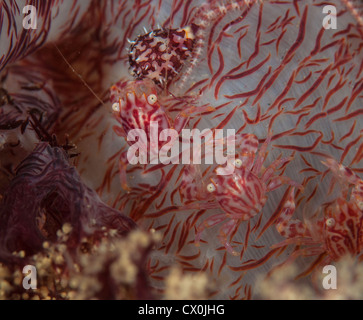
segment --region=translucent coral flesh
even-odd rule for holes
[[[132,190],[126,194],[120,187],[118,172],[119,153],[128,147],[124,140],[113,132],[112,126],[116,124],[108,97],[108,90],[115,82],[133,80],[128,71],[128,39],[132,40],[145,33],[144,27],[149,31],[158,29],[158,25],[172,29],[188,26],[203,1],[160,1],[93,1],[54,1],[41,11],[44,19],[37,30],[26,32],[21,28],[21,0],[15,6],[4,0],[0,9],[3,26],[1,36],[0,66],[11,76],[3,78],[2,87],[16,103],[25,89],[30,101],[42,101],[36,108],[41,114],[49,103],[41,123],[61,139],[67,134],[79,153],[75,160],[75,166],[85,184],[109,205],[132,218],[141,228],[158,230],[164,237],[147,261],[152,285],[162,291],[164,280],[172,265],[178,265],[187,273],[197,273],[204,269],[216,283],[218,290],[212,296],[216,298],[251,298],[256,276],[267,273],[274,266],[286,260],[294,247],[275,249],[269,248],[283,240],[273,224],[289,191],[286,186],[267,194],[268,199],[260,214],[248,221],[241,222],[230,243],[240,255],[235,257],[227,253],[217,238],[218,226],[204,230],[199,248],[194,243],[196,226],[211,215],[223,212],[219,209],[184,210],[178,194],[182,165],[158,166],[128,166],[128,182]],[[266,166],[280,156],[293,158],[279,172],[303,184],[305,190],[296,192],[296,218],[303,219],[320,206],[340,196],[340,187],[330,188],[331,174],[321,162],[322,154],[331,156],[361,176],[363,160],[363,115],[362,111],[363,69],[361,9],[358,2],[350,1],[257,1],[247,6],[240,1],[237,9],[228,11],[206,27],[199,61],[182,84],[178,77],[167,87],[173,95],[187,101],[196,101],[197,105],[211,104],[215,111],[195,117],[189,122],[189,127],[235,129],[240,132],[254,133],[262,143],[270,130],[273,134]],[[30,125],[22,135],[20,126],[1,131],[4,150],[0,151],[2,191],[6,189],[14,175],[15,167],[33,149],[38,138]],[[8,103],[0,108],[1,125],[5,115],[11,114],[11,121],[24,120],[29,103],[20,106],[20,111]],[[329,4],[337,7],[337,29],[324,29],[322,23],[324,18],[323,7]],[[304,257],[297,260],[300,271],[307,269],[316,258]],[[173,115],[179,105],[175,101],[167,106]],[[22,68],[28,71],[23,74],[14,72]]]

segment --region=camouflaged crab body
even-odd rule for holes
[[[121,127],[114,127],[117,134],[126,138],[129,132],[134,129],[139,129],[144,131],[149,142],[150,138],[151,122],[156,122],[160,131],[164,129],[168,129],[173,127],[173,121],[168,115],[163,105],[159,103],[157,96],[157,90],[154,83],[148,79],[137,81],[117,82],[111,89],[111,103],[113,103],[113,109],[116,120],[120,123]],[[129,145],[134,142],[128,141]]]
[[[155,30],[143,35],[138,36],[132,43],[129,54],[129,59],[130,69],[133,76],[140,80],[146,78],[151,79],[157,84],[162,86],[178,75],[183,66],[185,61],[192,55],[194,44],[194,36],[190,27],[184,27],[186,28],[170,29],[163,28]]]
[[[333,159],[329,158],[323,162],[332,172],[334,176],[334,180],[339,179],[342,189],[342,196],[331,202],[320,207],[315,215],[323,215],[314,222],[308,220],[304,222],[298,219],[292,219],[295,209],[294,196],[294,188],[293,187],[284,205],[281,216],[276,220],[276,227],[279,233],[286,238],[286,240],[272,247],[280,247],[287,244],[297,244],[305,247],[293,253],[292,259],[300,256],[307,256],[322,255],[323,259],[321,265],[339,260],[344,256],[349,255],[356,256],[360,255],[363,249],[363,180],[349,169]],[[349,195],[349,186],[354,186]]]

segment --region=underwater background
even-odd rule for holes
[[[363,22],[361,1],[266,0],[262,1],[135,0],[29,1],[4,0],[0,7],[0,299],[362,299],[363,195],[362,179],[363,171]],[[275,177],[287,177],[299,187],[286,183],[271,191],[265,189],[260,198],[266,197],[264,205],[248,219],[229,216],[216,198],[205,199],[199,192],[187,201],[180,194],[183,184],[205,188],[216,165],[197,165],[198,174],[191,180],[185,180],[188,165],[127,165],[127,190],[120,185],[120,156],[129,146],[113,127],[119,126],[110,101],[110,88],[119,81],[134,84],[135,78],[130,73],[129,47],[137,37],[159,29],[172,30],[189,27],[196,33],[191,56],[165,85],[144,81],[145,90],[154,90],[160,103],[171,119],[190,106],[209,106],[208,111],[192,114],[187,128],[235,130],[240,134],[254,134],[258,139],[258,151],[270,139],[262,168],[255,175],[261,182],[268,167],[279,159],[289,159],[272,167]],[[324,265],[335,265],[339,284],[336,290],[323,289]],[[224,238],[220,223],[208,228],[204,221],[217,214],[234,221],[233,230]],[[23,268],[33,264],[37,271],[37,290],[25,290],[23,286]],[[291,221],[289,215],[303,230],[304,235],[283,236],[280,226]],[[32,28],[23,9],[27,4],[36,8],[37,26]],[[336,27],[328,28],[327,12],[322,12],[327,5],[336,8]],[[223,202],[235,201],[240,195],[229,194],[226,183]],[[229,253],[220,239],[228,240],[236,254]],[[285,204],[291,199],[297,208],[292,212]],[[195,244],[196,234],[202,230],[199,246]]]

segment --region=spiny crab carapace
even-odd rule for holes
[[[210,0],[201,5],[190,19],[188,25],[180,28],[174,28],[160,27],[149,32],[145,29],[145,34],[138,35],[135,40],[128,40],[131,44],[128,57],[130,66],[130,72],[137,80],[150,79],[161,88],[167,88],[171,82],[181,78],[181,86],[185,82],[198,62],[202,54],[205,44],[206,30],[214,22],[226,15],[229,10],[233,10],[244,7],[255,1],[232,1],[228,0],[225,5],[216,0]],[[185,63],[187,65],[184,69]]]

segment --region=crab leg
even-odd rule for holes
[[[286,157],[284,158],[275,160],[270,166],[268,166],[262,175],[261,179],[265,182],[269,180],[273,175],[277,168],[278,167],[284,164],[292,159],[291,157]]]
[[[282,212],[278,219],[276,221],[276,229],[282,236],[290,238],[297,237],[303,237],[305,234],[305,228],[303,224],[300,220],[296,219],[291,219],[292,216],[295,210],[294,193],[295,188],[293,187],[290,192],[288,197],[283,207]]]
[[[131,191],[130,187],[127,185],[127,181],[126,172],[128,162],[127,159],[127,151],[125,151],[121,153],[119,160],[119,173],[121,185],[122,189],[123,189],[126,191]]]
[[[346,181],[350,184],[357,185],[361,181],[360,177],[355,174],[352,170],[338,163],[336,160],[328,158],[326,161],[321,161],[324,165],[328,167],[333,172],[335,176],[344,181]]]
[[[118,136],[123,137],[126,139],[127,136],[125,132],[122,127],[115,125],[113,127],[114,132],[115,132]],[[120,122],[118,118],[117,120]]]
[[[269,142],[270,144],[271,138],[272,136],[269,134],[266,139],[262,146],[261,146],[260,150],[257,155],[255,164],[252,170],[253,173],[257,175],[261,170],[262,166],[267,154],[267,149]]]
[[[221,214],[217,214],[210,217],[205,220],[198,226],[196,230],[195,243],[198,247],[200,241],[201,235],[205,228],[209,228],[214,226],[220,223],[226,219],[227,219],[227,217],[224,212]]]
[[[302,185],[301,185],[293,180],[290,179],[290,178],[283,176],[279,176],[272,178],[267,187],[267,192],[273,191],[274,190],[280,187],[281,185],[286,184],[296,187],[302,190],[303,189]]]
[[[182,203],[184,199],[188,200],[199,199],[202,192],[201,177],[201,173],[197,169],[195,165],[191,164],[192,165],[185,165],[183,168],[183,173],[182,180],[179,187],[179,193]]]
[[[231,220],[227,222],[221,227],[220,232],[218,237],[220,241],[225,247],[227,251],[233,255],[237,256],[239,254],[235,251],[234,251],[230,243],[229,244],[228,238],[233,231],[237,225],[238,221],[237,219],[231,219]]]
[[[184,129],[188,122],[190,118],[193,114],[198,113],[209,112],[214,110],[214,108],[210,106],[202,106],[198,107],[194,106],[190,106],[179,113],[176,117],[174,121],[174,129],[179,133]]]
[[[256,152],[257,154],[258,146],[258,141],[257,137],[253,134],[241,134],[236,137],[236,145],[239,145],[239,147],[241,151],[239,156],[242,162],[242,166],[248,171],[250,171],[253,166]]]

